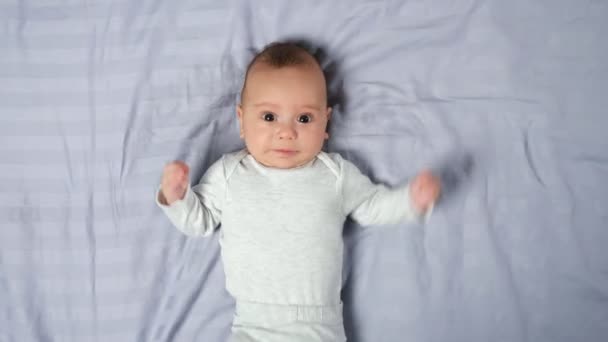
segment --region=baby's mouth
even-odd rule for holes
[[[289,149],[272,149],[273,152],[283,156],[291,156],[295,155],[298,151]]]

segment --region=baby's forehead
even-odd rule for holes
[[[243,91],[249,94],[248,96],[255,96],[260,90],[268,88],[273,83],[280,79],[293,81],[295,80],[302,87],[318,89],[326,96],[326,84],[324,75],[321,69],[314,64],[303,64],[279,67],[279,68],[267,64],[262,63],[252,66],[245,80],[245,86]],[[254,91],[247,92],[247,88]]]
[[[247,87],[251,90],[250,95],[264,93],[267,91],[293,91],[297,92],[301,95],[313,93],[315,94],[322,93],[326,96],[326,84],[324,76],[321,70],[314,68],[314,65],[301,65],[277,68],[261,65],[252,70],[247,81]]]

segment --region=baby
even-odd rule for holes
[[[267,47],[253,59],[248,68],[237,112],[240,125],[240,137],[245,140],[246,149],[225,155],[210,167],[197,185],[189,187],[189,168],[182,162],[172,162],[165,166],[157,202],[173,224],[182,232],[191,236],[208,236],[221,224],[220,241],[227,289],[237,302],[229,341],[291,342],[346,341],[342,320],[342,303],[340,298],[343,257],[342,229],[347,216],[364,225],[394,224],[414,220],[431,208],[441,192],[439,180],[428,171],[422,172],[407,185],[391,189],[374,184],[353,165],[338,154],[322,152],[323,141],[328,138],[327,125],[332,112],[327,103],[326,83],[322,69],[316,59],[303,48],[289,43],[274,43]]]

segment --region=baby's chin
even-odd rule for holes
[[[316,157],[316,154],[306,155],[299,153],[295,155],[288,157],[278,157],[271,154],[262,156],[258,156],[254,155],[253,156],[258,162],[267,167],[279,169],[292,169],[300,167],[308,163]]]

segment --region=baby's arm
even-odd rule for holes
[[[350,214],[353,219],[363,225],[393,224],[417,220],[423,214],[431,209],[439,195],[440,189],[439,180],[428,171],[423,172],[415,178],[409,184],[390,189],[382,185],[373,184],[369,178],[361,173],[358,168],[348,161],[343,160],[342,167],[342,193],[345,213]]]
[[[225,177],[223,161],[219,160],[209,168],[199,183],[191,188],[189,184],[189,168],[182,162],[171,162],[164,168],[161,184],[161,188],[158,192],[156,200],[159,206],[175,226],[186,235],[193,236],[205,236],[210,234],[220,223],[225,190]]]

